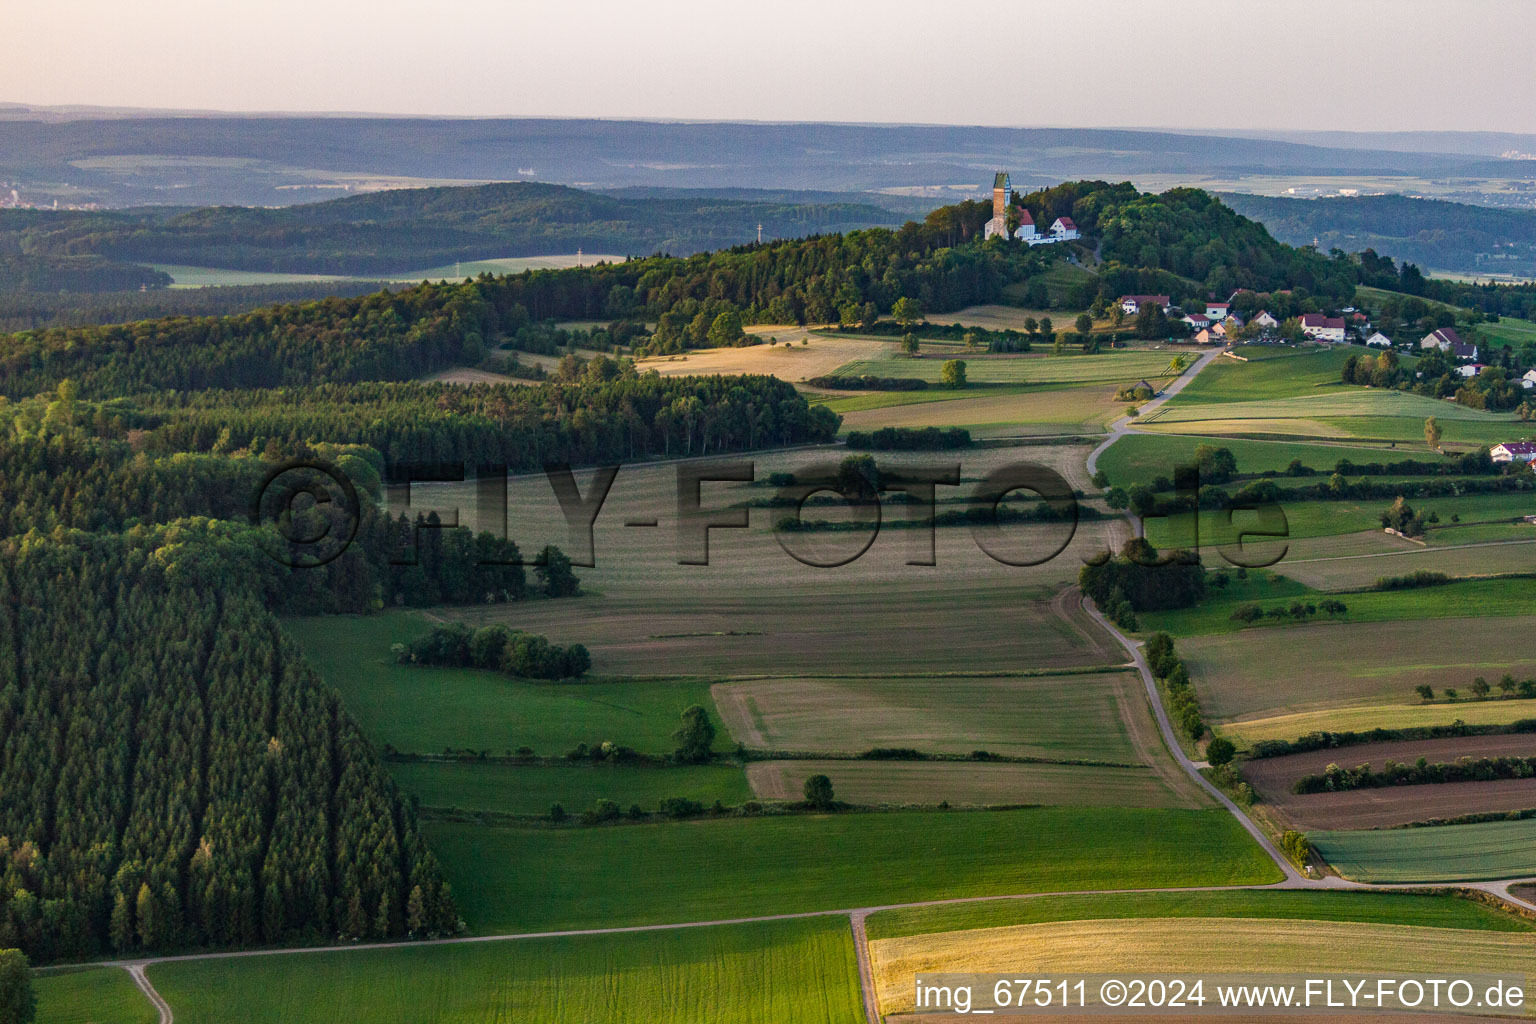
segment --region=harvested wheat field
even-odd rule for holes
[[[1191,918],[1187,919],[1103,920],[1028,925],[917,935],[871,942],[878,999],[883,1014],[913,1010],[912,977],[917,972],[1040,974],[1130,973],[1186,975],[1192,972],[1447,972],[1524,974],[1530,970],[1536,951],[1528,934],[1412,926],[1311,921]]]
[[[749,333],[763,339],[761,344],[742,347],[691,350],[677,355],[649,357],[636,361],[640,371],[654,370],[663,376],[698,375],[767,374],[789,381],[799,381],[831,374],[842,365],[859,360],[877,358],[894,349],[893,343],[869,338],[828,337],[800,327],[767,326],[750,328]],[[777,338],[778,344],[768,345],[768,338]]]

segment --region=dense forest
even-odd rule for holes
[[[408,272],[458,261],[585,251],[622,254],[689,253],[739,244],[755,238],[760,223],[767,239],[899,224],[899,215],[873,205],[845,202],[805,204],[702,197],[620,197],[531,181],[474,186],[397,189],[281,208],[222,206],[184,210],[145,208],[122,211],[0,211],[0,250],[52,257],[91,255],[125,261],[303,273],[363,274]]]
[[[1222,193],[1222,201],[1244,215],[1262,223],[1278,240],[1305,246],[1316,240],[1321,251],[1336,248],[1355,253],[1369,248],[1424,267],[1465,272],[1528,274],[1536,272],[1536,211],[1489,207],[1397,195],[1384,195],[1306,199]]]
[[[58,292],[81,293],[121,292],[141,289],[164,289],[172,283],[170,276],[157,270],[95,255],[40,255],[4,252],[0,247],[0,295],[14,301],[14,296]]]
[[[0,660],[0,944],[18,947],[39,959],[193,946],[454,932],[458,924],[454,903],[410,813],[336,696],[320,683],[255,595],[239,585],[206,546],[182,543],[173,527],[112,535],[71,533],[0,543],[0,632],[15,657]]]
[[[0,334],[50,327],[75,327],[171,317],[221,316],[273,305],[314,301],[336,296],[348,297],[374,293],[394,287],[384,282],[337,280],[280,284],[161,289],[84,293],[77,291],[40,291],[0,292]]]

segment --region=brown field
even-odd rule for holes
[[[832,781],[837,800],[858,804],[937,804],[945,800],[951,805],[1049,805],[1146,807],[1198,807],[1210,805],[1191,792],[1177,793],[1150,768],[1094,767],[1061,764],[918,762],[825,760],[755,762],[747,766],[747,776],[755,794],[764,800],[789,801],[802,799],[804,781],[812,774],[826,774]]]
[[[1397,549],[1378,553],[1350,550],[1350,546],[1366,547],[1368,542],[1359,534],[1317,539],[1342,541],[1338,554],[1322,554],[1330,550],[1326,545],[1294,543],[1287,557],[1273,568],[1279,572],[1315,589],[1336,590],[1368,586],[1381,577],[1403,575],[1418,571],[1432,571],[1455,575],[1484,575],[1536,569],[1536,539],[1489,543],[1461,547],[1422,547],[1373,531],[1371,535],[1385,538],[1381,545]]]
[[[1341,829],[1374,828],[1464,814],[1536,808],[1536,778],[1396,787],[1301,795],[1292,792],[1292,783],[1302,776],[1320,773],[1332,762],[1349,768],[1367,762],[1380,771],[1388,760],[1410,764],[1422,755],[1431,762],[1452,761],[1462,757],[1536,756],[1536,734],[1514,734],[1368,744],[1244,762],[1241,771],[1262,798],[1276,806],[1297,829]]]
[[[884,529],[863,557],[835,569],[803,565],[784,550],[770,525],[782,510],[752,508],[752,529],[712,529],[708,565],[681,565],[677,525],[677,464],[650,464],[622,468],[595,526],[596,568],[578,569],[587,597],[577,600],[456,609],[446,614],[478,623],[496,621],[545,633],[555,642],[589,644],[599,673],[791,674],[966,671],[1007,673],[1120,661],[1105,640],[1084,644],[1100,631],[1061,591],[1076,580],[1082,558],[1107,546],[1122,520],[1081,523],[1068,550],[1036,567],[1014,567],[989,558],[965,526],[938,529],[935,566],[907,565],[927,552],[926,530]],[[961,453],[881,453],[881,466],[960,464],[965,495],[980,475],[997,466],[1024,460],[1058,466],[1075,486],[1083,486],[1083,445],[988,449]],[[510,533],[528,555],[550,542],[576,552],[547,480],[539,476],[515,478],[509,500]],[[1005,527],[997,546],[1010,557],[1045,556],[1062,535],[1059,527],[1023,524]],[[869,538],[865,533],[796,534],[786,541],[823,562],[852,554]],[[759,480],[778,470],[800,471],[841,459],[843,450],[782,452],[753,458]],[[428,485],[415,488],[416,507],[462,507],[464,523],[474,522],[474,485]],[[768,486],[710,482],[703,487],[703,506],[711,511],[773,496]],[[653,528],[626,528],[626,520],[655,519]],[[895,521],[909,513],[889,505],[882,514]],[[811,518],[835,518],[835,509],[815,509]],[[588,488],[591,473],[577,473],[578,486]]]
[[[844,413],[843,430],[871,430],[887,427],[959,426],[968,428],[975,437],[1013,436],[1027,434],[1101,433],[1109,421],[1123,415],[1124,405],[1113,400],[1115,387],[1075,387],[1006,395],[985,395],[935,402],[919,402]]]
[[[1533,953],[1529,934],[1397,925],[1312,921],[1190,918],[1182,919],[1096,920],[1000,927],[882,939],[870,943],[879,1003],[883,1013],[901,1013],[913,1010],[913,973],[996,973],[1027,977],[1095,973],[1187,975],[1201,972],[1312,971],[1404,974],[1422,972],[1527,973]]]
[[[655,370],[663,376],[730,374],[769,374],[788,381],[798,381],[829,374],[848,362],[878,357],[892,350],[893,343],[867,338],[828,337],[801,327],[766,326],[749,328],[749,333],[765,338],[764,344],[734,348],[692,350],[678,355],[650,357],[636,361],[640,371]],[[778,345],[770,346],[766,342],[769,337],[778,338]]]
[[[1409,700],[1416,685],[1464,685],[1476,676],[1497,676],[1509,671],[1519,679],[1536,674],[1536,650],[1522,640],[1536,627],[1536,616],[1513,616],[1494,620],[1472,618],[1362,623],[1318,623],[1279,630],[1253,631],[1181,639],[1178,645],[1197,687],[1205,711],[1212,720],[1226,722],[1244,717],[1262,718],[1315,709]]]

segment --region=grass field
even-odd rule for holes
[[[408,666],[395,663],[389,647],[425,631],[431,624],[415,612],[391,612],[373,616],[334,616],[287,620],[286,625],[322,676],[340,692],[348,708],[374,743],[413,753],[441,753],[446,747],[505,752],[527,745],[540,755],[562,755],[579,743],[610,741],[650,753],[669,753],[676,745],[671,738],[683,709],[697,703],[710,709],[709,680],[608,680],[563,684],[514,679],[489,671]],[[730,749],[722,733],[719,749]]]
[[[918,378],[935,383],[940,381],[943,362],[952,358],[963,358],[967,365],[967,380],[979,383],[1017,384],[1108,383],[1123,384],[1167,374],[1174,354],[1166,351],[1126,350],[1089,355],[1079,354],[1052,355],[1035,353],[1012,355],[958,355],[947,351],[916,358],[901,356],[892,349],[882,357],[860,359],[838,369],[839,375]]]
[[[1441,586],[1402,590],[1361,592],[1341,595],[1349,610],[1339,621],[1354,623],[1380,622],[1474,616],[1491,617],[1536,615],[1536,581],[1525,578],[1463,580]],[[1284,560],[1270,573],[1251,572],[1247,581],[1234,581],[1193,608],[1143,614],[1140,621],[1145,631],[1164,630],[1179,636],[1294,629],[1304,627],[1291,619],[1263,619],[1251,625],[1232,620],[1231,614],[1237,607],[1252,603],[1264,608],[1298,601],[1315,603],[1329,596],[1293,580],[1294,566]],[[1358,559],[1368,569],[1382,576],[1417,567],[1417,560],[1405,569],[1396,568],[1397,559]],[[1503,557],[1505,568],[1511,571],[1526,567],[1506,553]],[[1515,547],[1517,551],[1536,562],[1536,547]]]
[[[1330,472],[1338,461],[1345,458],[1357,463],[1400,461],[1410,459],[1428,461],[1435,457],[1424,445],[1394,448],[1317,442],[1269,441],[1237,438],[1215,439],[1203,436],[1133,433],[1122,438],[1102,454],[1097,464],[1115,486],[1126,487],[1133,483],[1149,484],[1158,476],[1173,477],[1176,466],[1193,464],[1193,452],[1197,446],[1204,444],[1228,448],[1236,457],[1239,473],[1281,472],[1296,458],[1312,469]],[[1209,367],[1196,378],[1197,383],[1215,367]],[[1301,484],[1318,481],[1298,480]],[[1291,481],[1281,480],[1283,486]]]
[[[138,989],[126,971],[115,968],[96,967],[51,971],[34,976],[34,990],[37,997],[37,1021],[41,1024],[156,1024],[159,1014]]]
[[[1511,414],[1496,414],[1474,409],[1455,403],[1399,391],[1360,387],[1312,388],[1305,395],[1252,399],[1242,399],[1216,404],[1185,396],[1203,383],[1207,369],[1170,402],[1148,414],[1141,424],[1171,425],[1187,421],[1321,421],[1350,425],[1346,436],[1395,438],[1395,431],[1369,425],[1389,420],[1416,422],[1419,430],[1408,438],[1423,441],[1422,420],[1432,416],[1446,425],[1448,440],[1459,440],[1450,433],[1451,424],[1462,422],[1497,426],[1499,430],[1524,432],[1529,428]],[[1258,366],[1285,366],[1285,360],[1254,364]]]
[[[724,721],[735,739],[757,749],[857,753],[876,747],[912,747],[927,753],[965,754],[978,749],[1004,755],[1135,763],[1139,757],[1126,723],[1125,708],[1139,697],[1141,717],[1147,717],[1144,697],[1136,692],[1137,678],[1126,672],[1095,673],[1009,677],[767,678],[717,684],[713,692]]]
[[[1012,811],[939,811],[724,819],[586,829],[541,829],[428,823],[427,830],[470,928],[479,933],[646,924],[819,910],[952,897],[1103,888],[1134,888],[1278,881],[1279,872],[1226,811],[1045,808]]]
[[[1418,972],[1505,972],[1524,975],[1531,963],[1531,940],[1527,934],[1422,927],[1394,924],[1234,918],[1175,918],[1143,920],[1098,920],[1023,925],[882,939],[871,944],[881,1011],[893,1014],[912,1009],[912,974],[918,971],[945,973],[1000,973],[1025,977],[1091,973],[1187,974],[1193,972],[1379,972],[1396,974]]]
[[[1191,807],[1210,806],[1191,785],[1176,789],[1150,767],[1115,767],[1022,763],[964,763],[803,759],[752,763],[746,773],[759,799],[782,801],[801,799],[804,783],[811,774],[825,774],[832,780],[837,800],[862,805],[938,805],[941,801],[953,806],[1043,805],[1145,807]]]
[[[1478,880],[1536,875],[1536,819],[1418,828],[1312,832],[1307,835],[1317,851],[1346,878],[1369,883],[1394,883]]]
[[[483,273],[498,274],[520,273],[525,270],[576,267],[578,258],[575,254],[528,257],[516,257],[471,261],[435,267],[386,273],[354,275],[301,274],[177,265],[153,264],[154,268],[171,274],[174,288],[191,288],[217,286],[240,286],[346,280],[383,281],[402,283],[417,283],[423,280],[460,280]],[[582,265],[591,266],[598,262],[624,262],[625,256],[586,254],[581,257]]]
[[[571,813],[591,809],[599,798],[613,801],[625,809],[636,803],[646,810],[655,810],[660,800],[680,796],[710,805],[718,800],[731,807],[752,798],[752,792],[742,768],[733,764],[670,766],[587,764],[510,765],[490,763],[444,763],[398,762],[389,765],[390,772],[404,792],[418,797],[424,806],[530,815],[547,813],[555,802]]]
[[[1352,347],[1283,349],[1272,346],[1240,346],[1235,350],[1249,360],[1218,358],[1202,371],[1200,375],[1169,401],[1164,408],[1178,410],[1189,406],[1275,400],[1283,398],[1315,396],[1334,385],[1341,389],[1342,368],[1349,355],[1360,352]]]
[[[1391,924],[1503,932],[1536,932],[1536,923],[1473,901],[1449,896],[1380,891],[1237,890],[1169,893],[1125,893],[1084,896],[1044,896],[1029,899],[988,901],[883,911],[871,915],[865,922],[870,940],[955,931],[1080,920],[1206,918],[1286,919]]]
[[[833,917],[632,934],[532,940],[160,964],[149,967],[149,976],[184,1024],[332,1024],[340,1020],[370,1024],[490,1024],[494,1022],[684,1024],[707,1020],[724,1024],[775,1024],[790,1021],[818,1024],[857,1024],[863,1017],[852,939],[846,918]]]
[[[1358,534],[1339,536],[1340,545],[1329,544],[1330,538],[1315,546],[1305,541],[1293,542],[1290,554],[1274,568],[1298,582],[1318,590],[1344,590],[1370,586],[1382,576],[1399,576],[1418,571],[1431,571],[1453,576],[1475,576],[1536,570],[1536,538],[1525,540],[1508,538],[1461,547],[1446,545],[1417,546],[1374,531],[1370,535]],[[1451,606],[1441,606],[1441,613],[1432,612],[1434,597],[1426,595],[1423,600],[1431,603],[1429,614],[1456,614]]]
[[[1438,704],[1384,704],[1328,709],[1235,721],[1224,724],[1216,730],[1242,747],[1267,739],[1293,740],[1314,731],[1367,731],[1374,728],[1405,728],[1451,724],[1458,719],[1470,725],[1506,724],[1526,718],[1536,718],[1536,699]]]
[[[1417,684],[1466,687],[1477,675],[1496,679],[1507,671],[1519,679],[1536,675],[1536,650],[1522,640],[1536,625],[1536,616],[1512,616],[1501,618],[1443,618],[1429,627],[1418,621],[1319,624],[1183,639],[1177,645],[1196,684],[1207,718],[1219,722],[1242,717],[1262,718],[1322,708],[1409,701]]]

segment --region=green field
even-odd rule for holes
[[[1474,930],[1536,932],[1536,923],[1473,901],[1450,896],[1381,892],[1238,890],[1226,891],[1050,896],[881,911],[866,919],[870,940],[911,935],[1061,921],[1143,918],[1212,918],[1291,919],[1385,923]]]
[[[669,753],[676,745],[671,738],[683,710],[694,703],[712,709],[708,680],[598,680],[576,683],[551,683],[510,678],[490,671],[411,666],[396,664],[389,647],[426,631],[431,624],[417,613],[392,612],[373,616],[333,616],[287,620],[286,624],[320,674],[341,693],[346,705],[373,743],[412,753],[439,753],[450,747],[503,753],[527,745],[540,755],[563,755],[581,741],[593,746],[606,740],[650,753]],[[722,729],[717,749],[731,749]]]
[[[36,1020],[41,1024],[154,1024],[160,1018],[154,1008],[139,990],[125,969],[98,967],[50,971],[34,976],[34,990],[38,1000]]]
[[[716,919],[956,897],[1101,888],[1132,888],[1269,882],[1280,878],[1276,868],[1226,811],[1043,808],[1011,811],[904,812],[724,819],[583,829],[514,828],[429,822],[427,830],[470,928],[481,934]]]
[[[841,376],[869,375],[896,378],[918,378],[932,382],[940,381],[943,362],[949,358],[965,358],[968,380],[979,383],[1013,384],[1026,383],[1127,383],[1166,374],[1175,353],[1166,351],[1126,350],[1092,355],[1079,354],[1049,355],[1028,354],[1009,356],[957,356],[951,352],[932,358],[909,358],[894,354],[876,359],[859,360],[839,368],[836,373]]]
[[[661,799],[683,797],[709,805],[719,800],[731,807],[753,798],[742,768],[733,764],[670,766],[590,764],[513,765],[475,762],[459,763],[395,762],[388,768],[403,791],[419,798],[423,806],[529,815],[547,813],[555,802],[571,813],[591,809],[599,798],[614,801],[627,810],[634,803],[653,811]]]
[[[1337,594],[1349,610],[1334,622],[1361,623],[1472,616],[1489,617],[1536,615],[1536,581],[1526,578],[1466,580],[1436,587],[1389,591]],[[1233,580],[1225,590],[1215,591],[1196,607],[1160,612],[1147,612],[1139,616],[1143,631],[1166,631],[1176,636],[1189,636],[1288,629],[1330,621],[1322,614],[1302,624],[1292,619],[1264,618],[1251,625],[1232,620],[1231,615],[1237,607],[1252,603],[1265,609],[1298,601],[1315,603],[1331,595],[1272,572],[1251,571],[1247,581]],[[1383,575],[1396,572],[1393,559],[1363,559]],[[1510,570],[1535,567],[1511,563]],[[1287,563],[1281,562],[1275,569],[1283,572]]]
[[[1342,389],[1342,368],[1348,357],[1363,350],[1347,346],[1322,348],[1284,349],[1273,346],[1238,346],[1237,353],[1249,358],[1247,362],[1225,358],[1217,358],[1165,405],[1165,409],[1183,409],[1190,406],[1258,401],[1328,394],[1328,386],[1335,385]]]
[[[174,1009],[178,1024],[336,1024],[489,1024],[493,1022],[681,1024],[707,1020],[724,1024],[778,1024],[784,1020],[817,1024],[855,1024],[863,1019],[852,937],[846,917],[832,917],[631,934],[592,936],[171,963],[150,966],[148,976]]]
[[[1317,851],[1344,876],[1354,880],[1372,883],[1393,883],[1478,880],[1536,875],[1536,819],[1459,825],[1395,829],[1319,832],[1307,834]]]
[[[1126,487],[1133,483],[1151,484],[1156,477],[1164,476],[1172,479],[1176,466],[1192,464],[1194,449],[1203,444],[1226,448],[1234,453],[1240,474],[1259,474],[1269,471],[1282,472],[1295,458],[1314,470],[1330,473],[1337,462],[1344,458],[1356,463],[1388,462],[1412,459],[1426,461],[1437,458],[1424,446],[1393,448],[1304,441],[1269,441],[1239,438],[1213,438],[1202,436],[1133,433],[1121,438],[1100,456],[1096,466],[1106,473],[1113,485]],[[1282,486],[1320,482],[1304,479],[1276,481]],[[1213,368],[1206,368],[1196,380],[1200,380]],[[1230,490],[1243,484],[1228,485]]]

